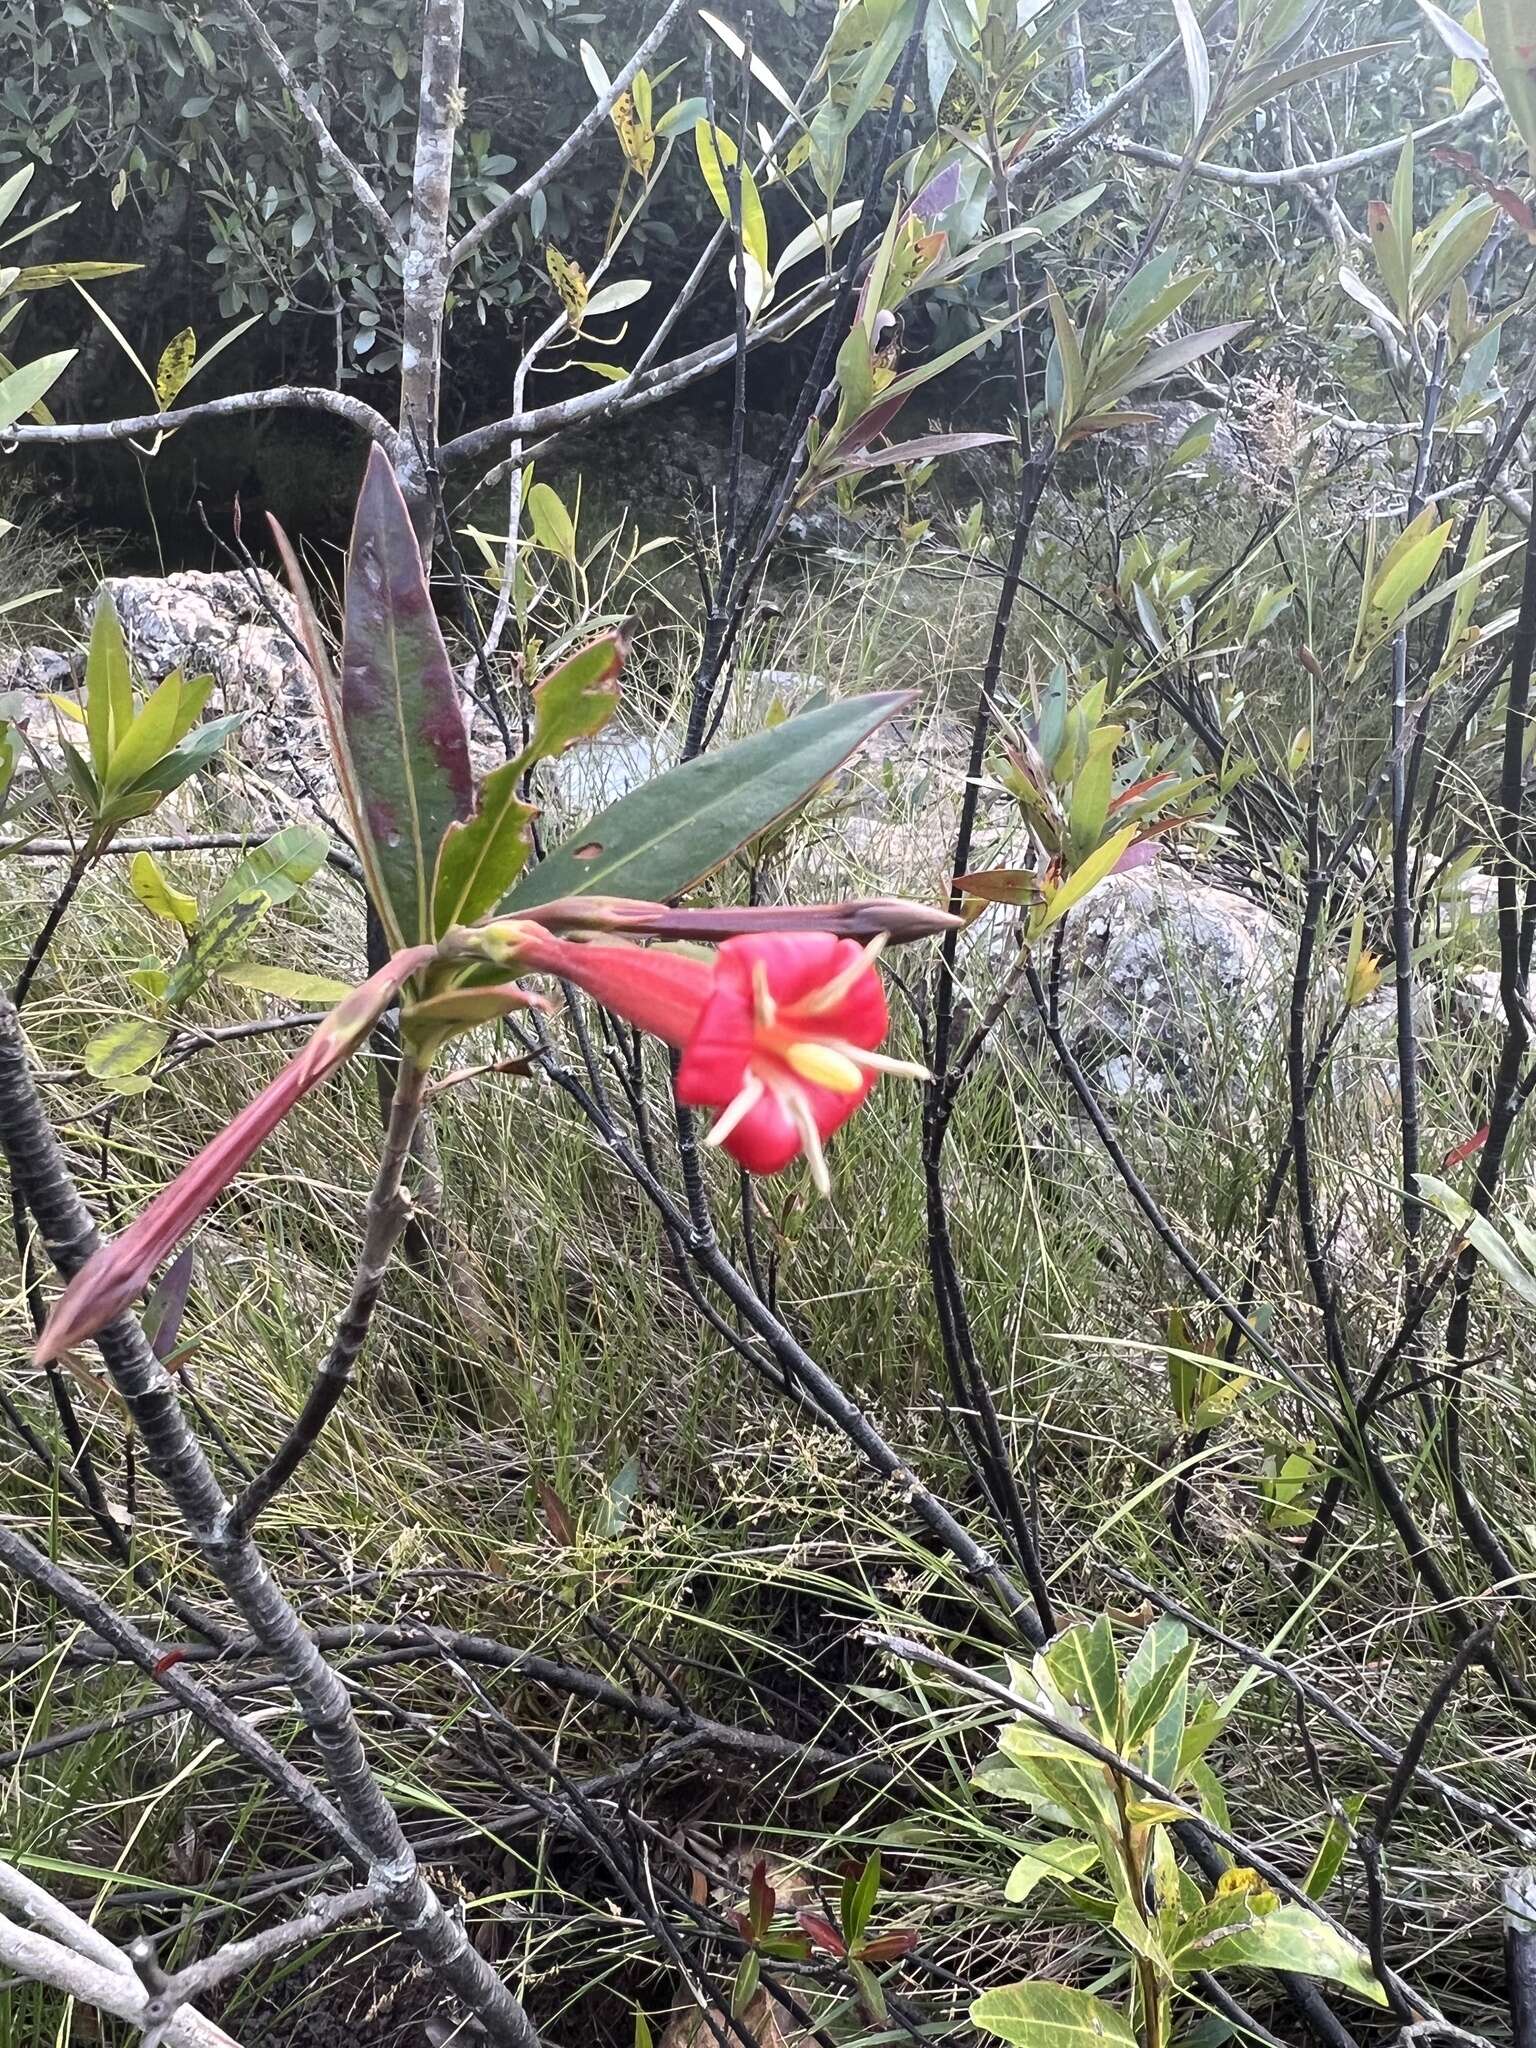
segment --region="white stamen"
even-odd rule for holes
[[[808,1098],[800,1087],[781,1085],[775,1090],[777,1097],[797,1129],[814,1185],[822,1197],[829,1197],[831,1192],[830,1177],[819,1134]]]
[[[858,1047],[845,1041],[828,1039],[823,1042],[828,1049],[839,1053],[869,1071],[893,1077],[925,1082],[932,1079],[931,1072],[917,1062],[906,1061],[871,1050]]]
[[[754,1019],[757,1026],[763,1029],[771,1028],[776,1020],[777,1006],[769,987],[765,964],[758,960],[753,967],[752,979],[754,1003]]]
[[[715,1147],[721,1146],[762,1098],[765,1092],[764,1085],[755,1075],[749,1074],[742,1087],[716,1119],[705,1139],[706,1146]]]

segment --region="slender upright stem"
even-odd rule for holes
[[[54,938],[93,860],[102,849],[94,837],[88,836],[75,852],[63,882],[35,938],[18,976],[11,999],[18,1009],[24,1006],[35,978],[46,958]]]
[[[365,1212],[363,1240],[353,1272],[349,1297],[325,1359],[310,1388],[303,1407],[267,1466],[249,1482],[230,1510],[229,1529],[233,1534],[246,1535],[263,1509],[288,1480],[317,1441],[325,1423],[344,1396],[365,1343],[389,1264],[411,1213],[411,1202],[403,1184],[424,1104],[428,1078],[426,1068],[409,1059],[401,1060],[378,1170]]]

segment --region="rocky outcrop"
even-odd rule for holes
[[[1067,923],[1063,954],[1063,1012],[1079,1058],[1106,1094],[1205,1095],[1213,1076],[1235,1065],[1254,1065],[1271,1043],[1294,963],[1294,937],[1279,918],[1259,904],[1161,860],[1105,879]]]

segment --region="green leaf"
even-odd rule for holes
[[[1208,150],[1248,119],[1261,107],[1303,85],[1340,70],[1390,54],[1402,47],[1393,41],[1378,41],[1308,60],[1293,67],[1267,72],[1255,82],[1237,93],[1217,111],[1205,143]]]
[[[1352,1838],[1351,1824],[1357,1817],[1363,1805],[1363,1795],[1353,1795],[1344,1802],[1345,1815],[1335,1814],[1330,1817],[1318,1850],[1301,1886],[1310,1899],[1319,1900],[1326,1895],[1348,1852]]]
[[[522,878],[501,907],[510,914],[569,895],[606,894],[661,901],[681,895],[797,807],[886,719],[912,700],[908,691],[863,695],[801,714],[768,730],[678,766],[619,800]]]
[[[616,710],[619,698],[618,681],[632,643],[632,630],[627,625],[576,651],[536,685],[533,694],[534,726],[525,757],[526,765],[556,756],[575,743],[598,733]]]
[[[68,350],[43,356],[0,377],[0,432],[7,430],[23,415],[32,412],[73,359],[76,351]]]
[[[116,730],[114,747],[104,781],[108,797],[139,782],[170,751],[177,722],[182,690],[182,676],[178,669],[165,677],[133,715],[127,725]]]
[[[1096,728],[1089,736],[1086,757],[1073,779],[1069,815],[1069,856],[1074,865],[1083,862],[1097,845],[1109,814],[1115,752],[1125,735],[1124,726],[1107,725]]]
[[[1481,250],[1499,215],[1499,208],[1491,199],[1477,198],[1449,212],[1427,235],[1426,245],[1418,254],[1412,276],[1412,313],[1416,317],[1428,310],[1459,279]]]
[[[1106,410],[1133,392],[1162,381],[1197,362],[1247,330],[1252,322],[1238,321],[1211,327],[1150,350],[1134,368],[1116,378],[1108,389],[1101,389],[1096,380],[1091,394],[1094,410]]]
[[[1186,1685],[1188,1672],[1195,1654],[1195,1646],[1187,1641],[1161,1664],[1150,1679],[1136,1693],[1129,1710],[1125,1740],[1128,1751],[1140,1744],[1162,1720]],[[1177,1754],[1172,1742],[1158,1745],[1165,1755],[1172,1749]]]
[[[1110,836],[1065,879],[1031,922],[1031,937],[1037,938],[1086,897],[1114,868],[1136,838],[1140,826],[1132,824]]]
[[[1048,285],[1048,305],[1055,337],[1048,361],[1046,392],[1049,409],[1058,434],[1075,419],[1080,408],[1084,389],[1084,372],[1081,347],[1069,312],[1053,280]]]
[[[1301,1905],[1283,1904],[1243,1925],[1179,1946],[1174,1959],[1178,1969],[1213,1971],[1237,1968],[1289,1971],[1334,1982],[1380,2006],[1388,2005],[1387,1994],[1375,1976],[1365,1950]]]
[[[387,899],[375,908],[406,944],[430,936],[432,880],[439,846],[449,825],[472,814],[474,791],[465,724],[452,669],[438,628],[412,523],[386,454],[375,444],[359,500],[348,562],[340,698],[341,722],[363,812],[356,825],[370,843]]]
[[[1032,1981],[988,1991],[972,2003],[969,2016],[974,2026],[1020,2048],[1136,2048],[1136,2037],[1127,2019],[1113,2006],[1095,1996],[1046,1981]]]
[[[278,965],[249,961],[240,961],[216,969],[220,981],[249,991],[271,995],[299,1003],[327,1006],[343,999],[351,992],[352,984],[338,979],[288,969]]]
[[[618,680],[632,640],[627,626],[578,650],[534,687],[534,724],[527,748],[516,758],[488,774],[481,788],[474,817],[449,827],[441,845],[434,885],[434,926],[439,937],[454,925],[472,922],[492,911],[521,873],[531,849],[529,826],[538,809],[522,799],[518,786],[533,765],[598,732],[611,716],[618,702]]]
[[[258,890],[227,902],[206,917],[198,929],[189,950],[176,967],[167,986],[165,1000],[169,1008],[179,1008],[204,986],[210,977],[244,960],[249,932],[271,911],[271,899]]]
[[[1120,1737],[1122,1699],[1114,1637],[1109,1617],[1101,1615],[1091,1625],[1079,1623],[1058,1635],[1045,1652],[1045,1663],[1065,1699],[1078,1707],[1090,1732],[1108,1747],[1117,1748]]]
[[[1474,1212],[1468,1202],[1446,1182],[1422,1172],[1416,1176],[1417,1189],[1420,1195],[1449,1219],[1459,1234],[1469,1241],[1499,1277],[1524,1304],[1536,1307],[1536,1278],[1522,1262],[1500,1232],[1489,1219]]]
[[[490,912],[524,869],[531,846],[529,827],[539,808],[523,800],[518,789],[526,769],[520,756],[489,772],[481,787],[475,816],[449,826],[442,842],[434,886],[434,930],[439,938],[455,925],[473,922]]]
[[[128,653],[119,617],[109,592],[103,588],[96,603],[86,665],[86,725],[92,765],[99,783],[105,784],[114,747],[131,722],[133,708],[132,685]]]
[[[92,1077],[110,1084],[135,1074],[158,1058],[172,1036],[172,1027],[159,1021],[135,1017],[121,1017],[94,1036],[85,1048],[83,1064]]]
[[[1172,0],[1183,48],[1190,89],[1192,135],[1198,136],[1205,123],[1211,96],[1211,70],[1209,53],[1197,17],[1189,0]]]
[[[289,901],[324,864],[330,845],[328,833],[317,827],[299,824],[281,829],[236,865],[210,903],[208,913],[210,919],[237,899],[256,893],[264,895],[271,906]]]
[[[1387,620],[1394,619],[1407,603],[1416,596],[1432,576],[1448,544],[1454,522],[1446,519],[1437,526],[1430,525],[1435,507],[1429,506],[1412,522],[1384,557],[1370,589],[1370,606]]]
[[[147,850],[136,853],[131,864],[129,876],[132,893],[151,913],[189,929],[197,923],[198,907],[195,899],[174,889],[165,876],[153,854]]]
[[[1100,1850],[1095,1842],[1066,1839],[1032,1845],[1021,1853],[1006,1882],[1005,1899],[1010,1903],[1022,1903],[1042,1881],[1063,1882],[1086,1875],[1099,1862]]]
[[[36,164],[28,162],[0,183],[0,225],[4,224],[16,207],[35,174]]]
[[[998,1745],[1006,1759],[1042,1797],[1070,1817],[1070,1824],[1090,1833],[1103,1825],[1113,1825],[1118,1817],[1114,1795],[1105,1768],[1069,1743],[1025,1720],[1003,1729]]]
[[[562,500],[550,486],[536,482],[529,489],[527,503],[530,522],[536,543],[569,562],[576,560],[577,542],[574,524]]]
[[[842,1903],[843,1935],[851,1951],[859,1946],[869,1926],[879,1894],[881,1875],[880,1857],[877,1850],[867,1860],[857,1878],[844,1887]]]
[[[200,724],[127,788],[116,793],[110,807],[114,816],[122,818],[142,815],[155,808],[159,801],[206,765],[217,754],[227,737],[242,724],[244,714],[234,714]]]

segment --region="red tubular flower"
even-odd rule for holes
[[[721,1111],[707,1137],[753,1174],[776,1174],[804,1152],[818,1190],[830,1191],[823,1143],[866,1100],[881,1072],[923,1079],[924,1069],[879,1053],[889,1023],[885,993],[875,965],[884,936],[864,947],[825,932],[780,933],[729,938],[719,947],[712,964],[691,956],[622,946],[575,944],[524,926],[514,941],[517,963],[573,981],[614,1011],[682,1050],[676,1087],[683,1103]]]

